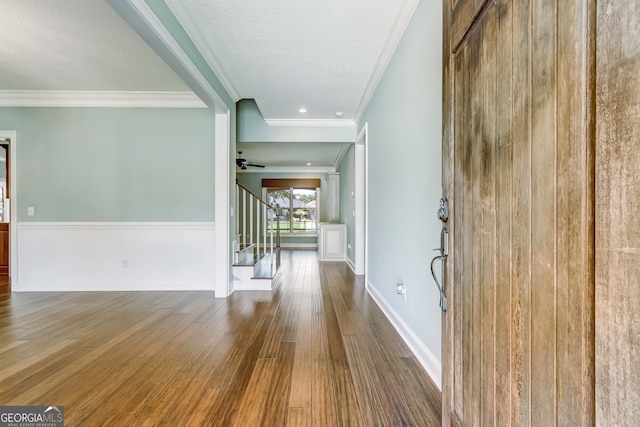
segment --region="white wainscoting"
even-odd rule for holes
[[[156,222],[64,222],[52,223],[20,222],[18,226],[17,283],[13,284],[13,291],[138,291],[161,290],[214,290],[214,223]]]
[[[442,390],[441,380],[442,370],[441,363],[423,342],[419,338],[407,324],[387,302],[374,286],[367,281],[366,286],[367,290],[408,346],[439,389]]]

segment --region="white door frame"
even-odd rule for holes
[[[368,168],[367,145],[368,141],[368,123],[365,123],[362,129],[356,138],[355,149],[355,237],[355,247],[354,262],[356,275],[366,275],[367,267],[367,247],[366,249],[368,229]]]
[[[226,298],[230,293],[230,280],[232,276],[231,251],[230,217],[232,213],[230,201],[231,189],[231,170],[230,165],[232,161],[230,157],[230,111],[224,113],[215,113],[215,120],[215,237],[214,248],[215,258],[214,262],[215,292],[215,298]]]
[[[11,288],[13,292],[19,287],[17,262],[18,258],[18,242],[17,189],[17,131],[0,131],[0,138],[7,138],[10,142],[9,156],[10,172],[9,178],[10,184],[9,192],[11,196],[10,201],[10,209],[9,216],[10,220],[9,239],[9,274],[11,278]]]

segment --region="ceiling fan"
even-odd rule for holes
[[[263,165],[252,163],[243,158],[242,157],[242,151],[238,151],[238,156],[236,159],[236,165],[242,170],[248,169],[247,168],[247,166],[257,167],[262,168],[266,167]]]

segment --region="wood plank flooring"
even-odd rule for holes
[[[319,263],[314,251],[283,251],[280,284],[274,292],[236,292],[227,299],[215,299],[210,292],[140,292],[0,293],[0,405],[64,405],[66,426],[322,426],[440,426],[441,394],[365,290],[363,284],[344,263]]]

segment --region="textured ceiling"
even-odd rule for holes
[[[191,91],[186,85],[110,6],[103,0],[0,0],[0,90],[106,91]]]
[[[417,2],[412,0],[324,0],[320,1],[280,0],[271,1],[255,0],[167,0],[168,5],[207,60],[218,73],[229,90],[239,98],[254,98],[265,119],[336,119],[336,112],[343,112],[343,119],[353,119],[367,100],[367,92],[376,81],[406,25]],[[308,113],[297,113],[300,107],[306,107]]]
[[[233,98],[254,98],[265,119],[353,120],[362,112],[419,0],[270,0],[164,0]],[[190,89],[142,38],[103,0],[0,0],[0,91],[6,94],[15,91],[157,92],[191,93]],[[344,151],[344,144],[288,144],[253,143],[244,145],[247,159],[275,167],[300,166],[310,162],[315,166],[332,167]],[[298,113],[300,107],[307,107],[308,113]],[[343,117],[336,117],[336,112],[343,112]]]

